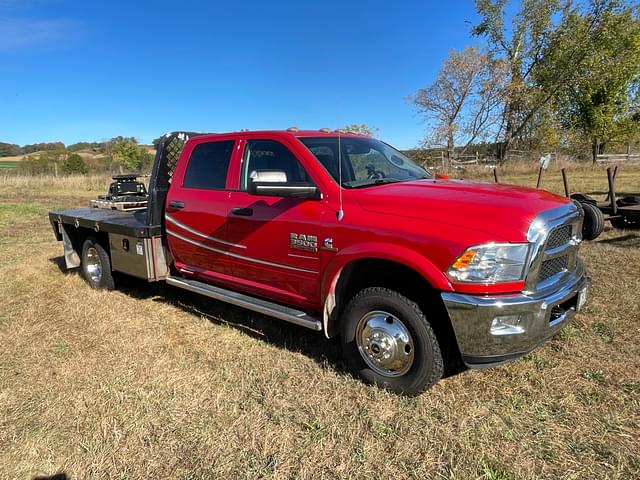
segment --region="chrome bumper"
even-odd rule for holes
[[[536,348],[555,334],[572,319],[581,306],[579,302],[579,295],[585,295],[591,281],[580,261],[572,276],[562,283],[557,290],[542,296],[519,294],[481,296],[443,292],[441,295],[451,320],[460,352],[466,365],[473,368],[480,368],[498,365],[517,358]],[[511,329],[499,329],[496,324],[504,321],[517,325]]]

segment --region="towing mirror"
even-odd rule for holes
[[[287,173],[280,170],[258,170],[252,171],[249,177],[248,192],[253,195],[286,197],[316,199],[320,199],[320,191],[314,184],[307,182],[288,182]]]

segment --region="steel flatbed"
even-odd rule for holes
[[[161,225],[147,225],[147,209],[143,210],[130,212],[97,208],[77,208],[58,211],[53,211],[49,213],[49,218],[55,230],[59,235],[57,224],[71,225],[77,228],[87,228],[99,232],[113,233],[138,238],[146,238],[161,235]]]

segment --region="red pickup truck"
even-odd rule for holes
[[[439,179],[387,144],[367,136],[329,131],[300,131],[294,129],[220,134],[168,133],[157,148],[146,209],[133,212],[88,208],[49,212],[57,239],[63,241],[67,268],[81,267],[89,284],[96,288],[114,288],[113,272],[121,272],[151,281],[159,281],[322,332],[328,337],[340,336],[347,364],[364,380],[404,394],[418,394],[438,382],[447,362],[463,361],[467,367],[486,367],[501,364],[526,354],[554,335],[585,303],[589,279],[577,254],[581,239],[582,211],[578,203],[542,190],[477,182]]]

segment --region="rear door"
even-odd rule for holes
[[[168,244],[177,268],[184,273],[192,273],[205,279],[224,278],[232,273],[228,252],[243,249],[226,240],[226,224],[230,195],[227,185],[229,169],[235,150],[236,141],[233,137],[209,138],[198,139],[193,143],[189,144],[183,156],[189,160],[180,164],[174,175],[173,182],[167,196],[165,219]]]
[[[321,237],[321,225],[323,206],[320,200],[251,195],[247,191],[248,176],[255,170],[284,170],[290,182],[313,181],[300,159],[282,140],[268,138],[249,138],[244,142],[244,151],[240,163],[239,189],[230,193],[230,208],[227,226],[227,238],[232,242],[246,246],[241,255],[233,258],[233,273],[251,293],[304,307],[317,306],[320,294],[320,262],[318,244]]]

